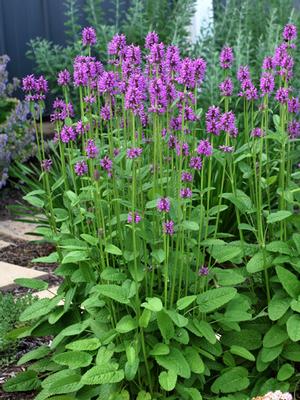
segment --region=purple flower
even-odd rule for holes
[[[134,159],[140,157],[143,151],[143,149],[141,148],[130,148],[129,150],[128,148],[126,155],[127,153],[127,158],[130,159]]]
[[[41,162],[41,167],[45,172],[49,172],[51,170],[52,164],[52,160],[50,159],[46,159]]]
[[[150,32],[146,35],[145,42],[145,48],[150,49],[152,45],[157,44],[159,40],[159,37],[157,33],[155,32]]]
[[[183,198],[188,198],[192,197],[192,190],[189,188],[184,188],[180,189],[180,197]]]
[[[73,107],[71,103],[65,103],[63,100],[56,98],[54,102],[53,103],[53,108],[54,110],[50,117],[51,122],[59,121],[63,121],[68,117],[72,117],[74,116],[74,112]]]
[[[268,56],[264,58],[262,66],[262,69],[271,71],[272,70],[274,69],[274,64],[273,57],[269,56]]]
[[[178,72],[180,67],[180,51],[178,47],[173,45],[167,46],[165,60],[164,64],[164,68],[169,76],[172,76],[172,74]]]
[[[125,47],[126,47],[126,38],[124,34],[116,34],[108,44],[108,54],[111,55],[118,56],[118,57],[123,55]]]
[[[146,98],[146,84],[144,76],[140,73],[136,72],[130,76],[125,94],[125,108],[133,111],[134,114],[138,114],[143,108],[143,102]]]
[[[82,32],[82,42],[84,46],[91,46],[96,44],[97,40],[96,36],[96,32],[94,28],[92,27],[85,27]]]
[[[261,77],[260,80],[260,88],[262,92],[263,95],[266,95],[271,93],[272,92],[273,92],[275,86],[275,82],[273,74],[269,72],[264,72]]]
[[[234,148],[233,146],[221,145],[220,147],[219,145],[219,149],[223,152],[226,153],[230,153],[234,152]]]
[[[160,198],[157,202],[157,210],[160,212],[169,212],[170,210],[170,206],[171,204],[169,199],[167,198]]]
[[[231,79],[230,78],[226,78],[223,82],[220,83],[219,88],[221,92],[221,95],[227,97],[232,96],[233,90],[233,83]]]
[[[162,43],[153,43],[151,47],[150,48],[150,53],[148,57],[147,56],[148,61],[151,66],[159,66],[162,62],[164,58],[165,51],[164,44]]]
[[[249,67],[247,66],[240,66],[237,73],[237,79],[241,82],[242,82],[247,79],[251,80],[250,79],[250,74]]]
[[[66,69],[64,70],[63,70],[58,73],[58,77],[57,81],[58,85],[62,86],[66,86],[70,83],[71,77],[71,76],[68,70]]]
[[[189,164],[191,168],[197,170],[201,170],[202,166],[202,161],[200,157],[192,157],[190,160],[190,164]]]
[[[107,156],[106,156],[100,160],[100,164],[102,168],[109,172],[113,169],[112,168],[113,163],[111,159]]]
[[[206,131],[209,133],[211,133],[218,136],[220,133],[219,119],[221,115],[221,112],[219,108],[213,105],[214,106],[210,106],[206,114]]]
[[[32,75],[28,75],[22,79],[22,90],[25,92],[30,92],[34,90],[35,88],[35,80],[36,82],[34,75],[30,74]]]
[[[106,121],[111,119],[111,111],[109,106],[107,105],[105,105],[101,107],[100,115],[103,120]]]
[[[163,230],[164,234],[169,235],[173,235],[174,233],[174,222],[172,220],[168,220],[164,222],[163,221],[162,227],[163,225]]]
[[[295,114],[299,113],[300,107],[299,98],[297,97],[293,97],[288,100],[288,109],[289,113],[293,113]]]
[[[284,28],[283,33],[283,39],[287,41],[289,41],[293,40],[297,38],[297,29],[295,25],[291,24],[287,24]]]
[[[288,127],[288,132],[290,137],[293,138],[298,138],[300,135],[300,122],[295,120],[289,122]]]
[[[200,267],[198,271],[198,275],[201,276],[207,276],[209,273],[209,268],[203,265],[203,266]]]
[[[258,127],[254,128],[251,132],[251,136],[254,137],[262,137],[264,136],[264,132],[261,128]]]
[[[87,145],[85,149],[86,154],[89,159],[93,159],[96,158],[99,152],[98,148],[97,147],[92,139],[89,139]]]
[[[74,140],[76,139],[77,135],[73,128],[70,126],[68,126],[64,125],[60,133],[60,138],[63,143],[69,143],[69,141]]]
[[[286,104],[288,102],[289,96],[289,90],[288,88],[280,87],[277,91],[275,97],[275,98],[278,102],[282,104]]]
[[[176,152],[177,156],[180,156],[182,154],[184,156],[188,156],[189,154],[189,147],[188,143],[183,142],[185,143],[176,142],[175,147]]]
[[[206,70],[206,63],[204,59],[203,58],[199,58],[194,60],[195,77],[196,83],[200,84],[203,82]]]
[[[192,182],[193,178],[192,174],[186,171],[183,171],[181,175],[181,181],[184,182]]]
[[[136,212],[132,213],[134,212],[129,212],[127,218],[127,222],[131,224],[132,223],[138,224],[141,220],[141,216]]]
[[[162,113],[166,112],[168,103],[167,98],[167,94],[166,87],[164,84],[163,80],[159,78],[154,78],[150,80],[149,87],[150,106],[149,111],[152,112],[157,112]]]
[[[194,89],[196,82],[196,74],[195,65],[193,61],[189,58],[184,58],[181,62],[179,68],[177,79],[177,82],[184,85],[186,87],[190,89]]]
[[[75,173],[79,176],[81,176],[85,175],[88,171],[88,167],[85,161],[80,161],[75,164],[74,169]]]
[[[41,75],[40,77],[36,79],[35,84],[35,90],[37,93],[44,94],[48,92],[48,83],[46,79]]]
[[[230,111],[222,114],[219,121],[220,127],[220,129],[226,132],[231,135],[231,136],[236,137],[238,133],[237,127],[235,125],[235,116],[233,112],[231,111]]]
[[[232,48],[228,47],[225,46],[222,50],[219,57],[220,63],[221,68],[226,69],[230,69],[232,65],[234,59],[233,50]]]
[[[89,131],[90,127],[91,126],[87,123],[88,124],[84,124],[80,119],[76,124],[76,128],[75,129],[77,134],[83,135],[84,133]]]
[[[213,152],[213,149],[211,143],[207,140],[200,140],[199,144],[196,150],[198,154],[207,156],[211,156]]]
[[[118,85],[118,74],[117,74],[112,71],[107,72],[105,71],[99,78],[97,86],[98,86],[98,91],[101,93],[108,93],[111,95],[115,94],[117,91],[116,89]]]

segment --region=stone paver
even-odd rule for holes
[[[60,286],[56,286],[49,288],[49,289],[34,293],[34,295],[40,298],[51,298],[55,296],[59,287]]]
[[[10,246],[11,244],[11,243],[3,241],[4,240],[0,240],[0,250],[5,248],[6,247]]]
[[[38,240],[39,236],[27,234],[32,233],[36,227],[36,225],[19,221],[7,220],[3,220],[5,221],[0,221],[0,235],[3,235],[17,239],[28,240],[26,241]]]
[[[15,279],[20,278],[37,278],[39,279],[48,277],[48,273],[29,268],[19,266],[12,264],[6,262],[0,261],[0,289],[6,289],[11,288],[17,286],[14,282]]]

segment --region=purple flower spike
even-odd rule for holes
[[[201,140],[196,150],[198,154],[207,156],[211,156],[213,152],[213,149],[211,143],[207,140]]]
[[[244,80],[249,79],[250,81],[250,74],[249,67],[247,66],[240,66],[237,73],[237,79],[242,83]]]
[[[251,131],[251,136],[254,137],[259,137],[259,138],[264,136],[264,132],[261,128],[257,127],[255,128]]]
[[[27,76],[23,78],[22,83],[22,90],[27,93],[33,91],[35,88],[35,80],[36,82],[34,75],[30,74],[32,75],[27,75]]]
[[[169,199],[167,198],[160,198],[157,202],[157,210],[160,212],[169,212],[170,210],[170,206],[171,204]]]
[[[283,39],[287,41],[295,40],[297,37],[297,29],[295,25],[291,24],[287,24],[284,28],[283,33]]]
[[[132,223],[138,224],[141,220],[141,216],[136,212],[132,213],[134,212],[129,212],[127,218],[127,222],[131,224]]]
[[[164,222],[163,221],[162,227],[163,225],[163,230],[164,234],[169,235],[173,235],[174,233],[174,222],[172,220],[168,220]]]
[[[96,36],[96,32],[94,28],[92,27],[85,27],[82,32],[82,42],[84,46],[91,46],[96,44],[97,40]]]
[[[275,97],[275,98],[278,102],[282,104],[286,104],[288,102],[289,94],[289,90],[288,88],[280,87],[277,91]]]
[[[180,189],[180,197],[183,198],[191,198],[192,196],[192,190],[189,188],[184,188]]]
[[[130,159],[134,159],[140,157],[143,151],[143,149],[141,148],[131,148],[127,150],[127,158]]]
[[[189,164],[191,168],[197,170],[201,170],[202,166],[202,159],[199,157],[192,157],[190,161],[190,164]]]
[[[292,120],[294,121],[289,122],[288,127],[288,131],[290,138],[296,138],[300,137],[300,122],[296,120]]]
[[[192,174],[186,171],[183,171],[181,175],[181,181],[184,182],[192,182],[193,178]]]
[[[98,148],[97,147],[92,139],[89,139],[87,145],[85,149],[86,153],[86,154],[89,159],[93,159],[96,158],[99,152]]]
[[[229,97],[232,96],[233,92],[233,83],[231,79],[230,78],[226,78],[223,82],[220,83],[219,88],[221,92],[221,95],[225,97]]]
[[[62,71],[61,70],[58,74],[58,78],[57,81],[58,85],[62,86],[66,86],[70,83],[71,77],[71,76],[68,70],[66,69]]]
[[[88,167],[85,161],[80,161],[76,163],[74,167],[74,172],[75,170],[76,175],[81,176],[85,175],[88,171]]]
[[[265,95],[269,94],[273,92],[275,86],[275,82],[274,77],[270,72],[264,72],[261,77],[260,82],[260,88],[262,92],[263,95]]]
[[[159,41],[159,37],[157,33],[155,32],[150,32],[146,35],[145,42],[145,48],[150,49],[153,45],[158,43]]]
[[[224,47],[221,52],[219,57],[220,63],[221,68],[226,69],[230,69],[234,60],[233,49],[229,47]]]
[[[50,159],[46,159],[42,161],[41,164],[42,169],[46,172],[49,172],[51,170],[52,164],[52,160]]]
[[[298,114],[300,110],[300,103],[298,97],[293,97],[288,100],[288,112],[291,113]]]
[[[205,276],[209,275],[209,268],[203,265],[203,266],[200,267],[198,271],[198,275],[201,276]]]
[[[109,172],[113,169],[112,168],[113,163],[111,159],[107,156],[106,156],[100,160],[100,164],[102,168]]]
[[[220,146],[219,147],[219,148],[222,152],[227,153],[233,153],[234,151],[234,147],[232,146],[222,145]]]

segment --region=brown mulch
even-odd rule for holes
[[[15,188],[8,184],[9,185],[0,190],[0,220],[14,219],[15,215],[14,214],[10,208],[12,206],[21,205],[25,203],[23,199],[23,195],[21,191]]]

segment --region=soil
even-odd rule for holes
[[[14,219],[16,216],[10,207],[19,205],[23,205],[25,203],[23,199],[22,200],[23,195],[21,191],[15,188],[13,188],[9,183],[7,186],[0,190],[0,220]]]

